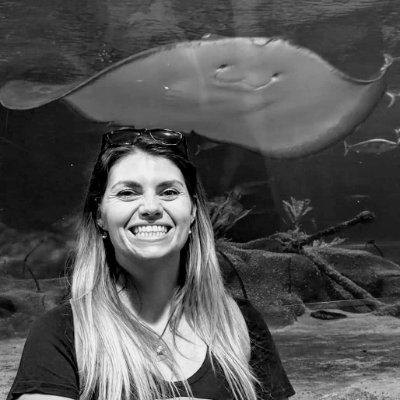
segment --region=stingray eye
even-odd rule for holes
[[[218,70],[222,70],[228,68],[228,64],[222,64],[216,69]]]

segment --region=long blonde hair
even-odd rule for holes
[[[130,399],[149,400],[178,396],[174,384],[165,382],[157,366],[157,356],[154,351],[154,344],[160,340],[158,335],[139,321],[121,301],[117,289],[117,283],[121,271],[115,261],[111,243],[102,239],[100,230],[96,223],[97,204],[104,193],[109,170],[117,160],[135,150],[130,146],[121,146],[116,148],[109,148],[100,154],[93,172],[81,222],[72,269],[71,286],[71,302],[74,318],[75,347],[77,356],[82,400],[88,400],[94,395],[100,400],[126,400]],[[208,215],[204,192],[198,180],[195,168],[174,146],[161,146],[142,136],[135,146],[151,154],[166,157],[176,164],[183,174],[189,193],[197,207],[196,219],[191,228],[192,233],[181,253],[181,283],[174,300],[175,313],[171,324],[173,333],[180,319],[184,316],[200,338],[206,343],[213,368],[217,365],[222,370],[234,398],[238,400],[256,400],[256,380],[249,366],[250,342],[245,321],[236,303],[225,290],[217,259],[212,228]],[[185,387],[190,397],[190,389],[186,382]]]

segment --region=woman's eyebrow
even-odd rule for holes
[[[181,181],[177,180],[169,180],[161,182],[157,185],[157,187],[174,186],[179,186],[184,187],[184,185]]]
[[[118,181],[110,188],[113,189],[119,186],[127,186],[133,188],[142,188],[141,184],[135,181],[127,180],[121,180],[123,181]],[[173,180],[168,180],[157,183],[157,187],[176,186],[184,187],[184,185],[180,180],[172,179]]]
[[[114,184],[112,185],[111,189],[113,189],[118,186],[128,186],[132,188],[141,188],[141,185],[137,182],[129,180],[124,180],[122,181],[118,181]]]

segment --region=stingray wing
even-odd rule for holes
[[[297,47],[282,39],[250,38],[225,38],[221,39],[185,42],[157,48],[135,55],[115,64],[83,82],[61,86],[12,80],[0,89],[0,100],[7,108],[24,109],[36,107],[58,99],[63,99],[89,118],[94,120],[148,128],[162,127],[189,132],[193,130],[213,140],[238,144],[274,157],[293,157],[306,155],[320,150],[349,135],[371,112],[385,92],[386,88],[382,72],[377,78],[367,81],[354,79],[342,73],[311,51]]]

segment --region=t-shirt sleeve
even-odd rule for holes
[[[269,330],[261,314],[252,306],[250,302],[242,300],[238,302],[248,326],[251,343],[251,349],[250,364],[256,376],[262,384],[258,389],[259,399],[272,400],[279,400],[283,398],[289,397],[296,394],[287,376],[282,364],[279,354]]]
[[[32,326],[24,347],[18,371],[8,396],[7,400],[17,399],[21,394],[36,393],[60,396],[75,399],[79,399],[79,379],[74,344],[72,311],[70,307],[65,305],[57,307],[37,319]]]

